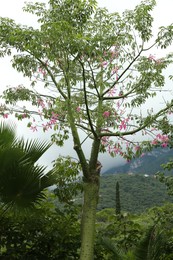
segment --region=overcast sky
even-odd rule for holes
[[[18,23],[30,25],[36,25],[36,19],[31,15],[23,12],[22,8],[24,5],[25,0],[1,0],[0,16],[4,17],[8,17],[14,19]],[[23,78],[21,74],[12,69],[10,65],[10,58],[0,59],[0,93],[7,85],[14,86],[24,83],[27,84],[27,80]],[[173,17],[172,13],[173,7],[173,2],[170,0],[157,0],[157,5],[153,12],[154,20],[154,26],[155,31],[159,26],[164,25],[170,25],[173,21]],[[97,4],[101,7],[106,7],[111,12],[117,11],[120,12],[124,11],[126,9],[132,9],[142,1],[138,0],[99,0]],[[44,161],[46,164],[53,160],[60,154],[64,155],[69,153],[74,155],[72,147],[73,147],[72,142],[69,141],[67,145],[63,148],[55,147],[50,153],[45,156]],[[105,155],[100,157],[105,170],[109,166],[117,163],[117,160],[109,158],[109,156]],[[25,128],[24,124],[19,124],[18,131],[19,135],[31,136],[30,130]],[[44,139],[46,137],[40,131],[39,134],[32,134],[32,137],[38,136]],[[47,2],[46,0],[40,1],[39,0],[36,2]],[[85,148],[87,150],[87,144]]]

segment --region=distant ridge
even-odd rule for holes
[[[129,162],[123,165],[119,166],[115,166],[110,168],[103,173],[104,174],[127,173],[139,173],[151,175],[155,174],[158,171],[162,170],[161,166],[159,165],[166,163],[171,159],[173,159],[173,149],[167,148],[156,148],[151,151],[146,153],[145,154],[145,155],[139,158],[133,159]]]

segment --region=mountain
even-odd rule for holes
[[[162,169],[161,164],[165,164],[166,163],[171,159],[173,159],[173,149],[167,148],[156,148],[151,151],[144,154],[142,157],[133,159],[129,162],[123,165],[119,166],[115,166],[110,168],[103,173],[104,174],[124,173],[140,173],[144,174],[153,175],[158,171],[161,171]]]

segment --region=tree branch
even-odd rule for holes
[[[139,132],[152,124],[158,117],[162,116],[162,114],[164,115],[166,111],[173,107],[173,101],[171,101],[171,103],[165,107],[165,108],[161,110],[153,116],[152,116],[151,120],[148,120],[150,121],[144,124],[140,127],[138,127],[135,129],[130,131],[122,132],[114,132],[116,133],[108,132],[100,133],[99,137],[108,136],[112,137],[115,136],[121,137],[123,136],[132,135],[138,132]]]
[[[102,97],[104,97],[104,95],[108,93],[115,85],[116,84],[117,84],[122,77],[128,70],[137,59],[141,54],[143,50],[142,48],[139,53],[137,55],[130,63],[126,68],[120,75],[118,79],[113,83],[112,84],[104,93],[103,91]]]
[[[82,72],[83,80],[84,96],[86,108],[86,112],[88,117],[89,124],[92,132],[96,139],[98,137],[93,127],[93,125],[91,119],[89,110],[87,97],[86,86],[85,70],[84,65],[83,66],[82,62],[80,62],[82,67],[83,73]]]

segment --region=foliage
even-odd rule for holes
[[[37,140],[25,141],[22,139],[17,139],[14,126],[1,123],[0,128],[0,193],[0,197],[1,201],[7,205],[7,207],[25,208],[34,206],[35,203],[38,203],[45,197],[44,190],[48,187],[54,184],[54,178],[52,172],[45,172],[46,168],[41,166],[37,163],[38,160],[49,148],[51,144],[50,143]]]
[[[165,164],[163,164],[161,165],[164,171],[165,172],[157,172],[157,177],[161,183],[164,183],[166,185],[167,189],[169,195],[173,195],[173,180],[172,173],[173,165],[173,161],[171,160],[170,160]],[[165,171],[167,174],[167,171],[171,173],[171,174],[168,175],[170,176],[166,176]]]
[[[151,209],[144,214],[138,215],[132,215],[128,214],[124,215],[120,218],[114,215],[112,215],[110,219],[110,213],[106,213],[109,220],[107,223],[99,222],[98,227],[98,244],[103,246],[99,247],[105,257],[99,259],[121,259],[123,260],[128,259],[137,260],[144,259],[148,260],[153,259],[171,259],[172,255],[172,249],[173,245],[172,236],[173,229],[172,216],[173,207],[172,204],[168,204],[161,208],[156,207]],[[101,215],[103,211],[98,213]]]
[[[46,202],[42,203],[40,207],[29,213],[23,214],[15,214],[11,212],[7,214],[1,218],[0,233],[0,257],[3,259],[32,259],[36,260],[43,259],[78,259],[78,249],[80,245],[80,231],[78,219],[78,209],[74,207],[66,207],[62,210],[55,210],[53,204]]]
[[[121,212],[130,212],[134,214],[139,213],[145,212],[146,209],[156,206],[162,206],[166,202],[173,202],[172,197],[168,195],[164,184],[160,183],[159,180],[152,175],[147,177],[141,174],[135,174],[131,175],[125,174],[111,174],[107,175],[102,175],[100,181],[100,195],[98,207],[99,210],[109,208],[115,208],[116,182],[118,181],[120,186],[120,190]]]
[[[72,158],[68,157],[64,158],[63,157],[59,157],[55,162],[54,164],[53,173],[55,177],[55,183],[57,187],[56,187],[54,191],[56,195],[57,195],[60,202],[71,203],[76,196],[77,196],[79,192],[82,192],[82,182],[81,178],[79,174],[80,167],[79,163],[75,162]]]

